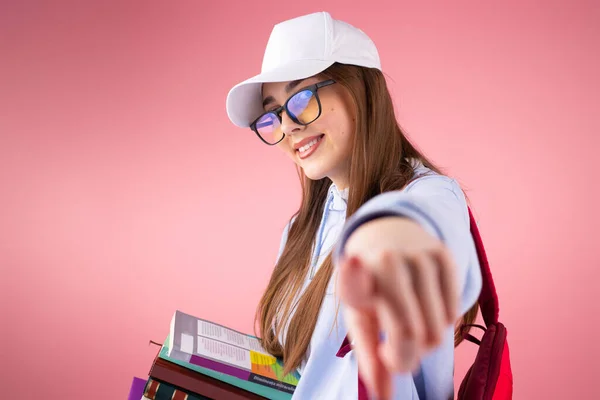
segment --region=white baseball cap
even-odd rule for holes
[[[294,18],[275,25],[268,41],[263,60],[261,73],[236,85],[229,91],[226,102],[227,113],[232,123],[240,127],[248,127],[263,111],[261,85],[268,82],[284,82],[307,78],[322,72],[335,63],[339,63],[381,69],[379,54],[373,41],[362,31],[345,22],[333,19],[328,12],[318,12]]]

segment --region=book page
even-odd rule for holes
[[[198,341],[197,352],[198,355],[206,357],[240,367],[250,371],[252,365],[249,351],[240,348],[235,346],[226,344],[218,341],[203,337],[200,337]]]
[[[202,320],[198,320],[198,336],[215,340],[225,343],[240,347],[246,350],[251,350],[265,354],[268,354],[265,349],[261,347],[257,338],[247,335],[242,334],[231,329],[226,328],[219,325]]]
[[[177,311],[174,316],[171,327],[168,355],[174,354],[175,359],[215,371],[262,384],[266,384],[265,379],[271,380],[267,386],[275,387],[273,381],[286,385],[285,390],[289,392],[297,385],[300,377],[298,370],[283,376],[283,366],[282,361],[268,354],[256,337],[238,332],[230,328]],[[280,391],[284,386],[276,386]]]

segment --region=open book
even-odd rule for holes
[[[295,371],[283,376],[283,365],[281,360],[270,355],[261,346],[257,338],[187,314],[177,310],[172,318],[169,336],[161,351],[160,356],[170,361],[195,371],[264,397],[275,400],[290,399],[300,378],[299,372]]]

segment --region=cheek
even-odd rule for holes
[[[289,153],[291,150],[289,143],[285,140],[284,140],[276,145],[277,148],[285,153]]]
[[[343,137],[347,150],[347,151],[351,151],[354,142],[354,138],[356,130],[356,125],[354,117],[350,114],[346,114],[344,118],[345,122],[343,125],[343,131],[342,129]]]
[[[328,126],[332,127],[336,127],[336,129],[329,132],[334,146],[345,153],[350,151],[353,143],[355,128],[355,124],[351,117],[346,112],[335,112],[338,111],[334,108],[329,111],[332,118],[328,122]]]
[[[295,151],[290,143],[288,143],[284,138],[284,140],[276,145],[276,146],[279,150],[283,152],[295,162],[297,162],[295,155]]]
[[[354,132],[349,125],[345,130],[340,133],[340,146],[345,154],[349,155],[351,153],[353,145],[354,133]]]

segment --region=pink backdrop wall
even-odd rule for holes
[[[464,184],[478,218],[501,296],[501,317],[509,329],[517,399],[589,398],[598,370],[598,307],[589,299],[598,293],[597,208],[598,140],[600,12],[596,1],[449,2],[369,1],[349,6],[348,1],[240,1],[206,2],[86,1],[38,2],[13,0],[0,2],[0,320],[1,348],[0,381],[22,392],[21,399],[120,399],[126,396],[132,376],[146,375],[156,351],[147,341],[162,341],[175,308],[250,332],[254,307],[272,269],[282,227],[299,202],[296,173],[286,158],[228,122],[223,102],[230,86],[258,71],[271,26],[280,20],[323,9],[364,29],[377,42],[403,126],[425,152]],[[462,377],[475,349],[467,343],[457,351],[457,377]]]

